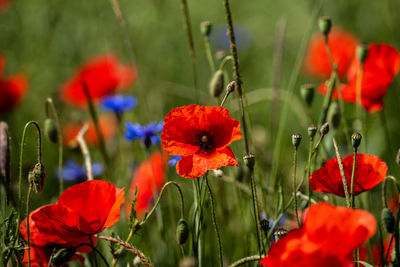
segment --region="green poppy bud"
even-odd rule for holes
[[[71,248],[63,248],[59,250],[51,256],[51,264],[54,266],[61,266],[65,264],[72,258],[76,251],[77,250],[73,247],[69,247]]]
[[[395,220],[394,216],[392,212],[389,208],[384,208],[381,213],[382,223],[385,229],[388,233],[392,233],[394,232],[395,224]]]
[[[29,173],[28,176],[28,180],[32,188],[35,193],[40,193],[43,191],[45,179],[45,169],[43,164],[41,163],[37,163]]]
[[[244,162],[249,169],[253,169],[255,164],[255,155],[251,153],[249,155],[245,155],[243,158]]]
[[[351,142],[354,149],[357,149],[358,148],[360,144],[362,139],[362,135],[358,132],[356,132],[351,135]]]
[[[225,76],[223,71],[221,70],[217,70],[212,77],[209,84],[209,88],[210,94],[214,97],[219,97],[223,91],[224,90],[225,80]]]
[[[317,126],[316,126],[313,124],[311,125],[307,128],[308,134],[311,139],[314,138],[315,135],[317,131]]]
[[[182,245],[187,241],[189,234],[189,228],[187,223],[184,219],[180,219],[178,222],[176,230],[176,237],[178,244]]]
[[[266,237],[268,236],[268,232],[270,228],[269,225],[269,221],[265,219],[262,219],[260,222],[260,226]]]
[[[335,102],[332,102],[329,108],[327,116],[329,124],[332,125],[333,128],[336,129],[339,127],[341,120],[341,111],[338,102],[334,101]]]
[[[367,57],[368,53],[368,45],[366,44],[362,44],[358,46],[356,50],[357,59],[358,59],[360,63],[364,63]]]
[[[201,21],[200,28],[201,32],[205,37],[209,37],[212,31],[212,23],[209,21],[203,21],[202,23]]]
[[[293,146],[297,149],[300,144],[302,139],[302,135],[300,133],[296,133],[292,135],[292,142]]]
[[[231,93],[235,91],[237,86],[237,83],[234,81],[231,82],[227,85],[226,90],[228,93]]]
[[[329,123],[327,122],[325,123],[321,126],[320,133],[323,135],[325,135],[329,133]]]
[[[56,143],[58,142],[58,133],[56,124],[54,120],[49,118],[45,120],[44,127],[45,133],[47,137],[51,142]]]
[[[300,88],[300,93],[301,97],[303,100],[307,105],[307,106],[311,107],[314,98],[315,92],[315,87],[313,84],[307,83],[308,84],[303,84]]]
[[[330,31],[332,26],[332,22],[330,18],[331,17],[325,16],[321,16],[323,17],[320,17],[318,22],[319,28],[322,34],[327,35],[328,35]]]
[[[273,234],[273,238],[274,242],[278,241],[281,238],[285,236],[288,232],[286,229],[282,228],[279,228],[275,230]]]

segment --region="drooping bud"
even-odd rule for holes
[[[51,142],[56,143],[58,142],[58,133],[56,124],[54,120],[49,118],[48,117],[45,121],[44,126],[45,133],[47,137]]]
[[[354,149],[357,149],[358,148],[360,144],[362,139],[362,135],[358,132],[356,132],[351,135],[351,142]]]
[[[226,91],[230,93],[234,92],[236,89],[237,85],[235,81],[233,81],[229,83],[226,88]]]
[[[40,163],[35,164],[35,165],[28,175],[28,180],[32,188],[35,193],[40,193],[43,191],[45,179],[45,169],[42,163],[38,162]]]
[[[273,234],[273,241],[275,242],[279,240],[281,238],[285,236],[288,232],[286,229],[282,228],[279,228],[275,230]]]
[[[360,63],[364,63],[368,55],[368,45],[366,44],[362,44],[358,46],[356,50],[357,59],[358,59]]]
[[[329,123],[327,122],[325,123],[321,126],[320,133],[323,135],[325,135],[329,133]]]
[[[143,263],[140,257],[136,256],[134,259],[133,264],[134,267],[138,267],[142,266]]]
[[[332,22],[330,18],[331,17],[325,16],[321,16],[323,17],[320,17],[318,22],[319,28],[319,29],[323,35],[324,34],[325,36],[329,34],[330,31],[332,26]]]
[[[255,164],[255,155],[251,153],[249,154],[244,156],[243,159],[245,164],[249,169],[253,169]]]
[[[292,142],[293,146],[297,149],[300,144],[302,139],[302,135],[300,133],[296,133],[292,135]]]
[[[184,219],[180,219],[178,222],[176,230],[176,237],[178,244],[182,245],[187,241],[189,234],[189,228],[187,223]]]
[[[312,139],[313,139],[317,131],[317,126],[316,126],[313,124],[311,125],[307,128],[309,137]]]
[[[399,166],[400,164],[400,149],[399,149],[396,156],[396,162]]]
[[[217,70],[212,77],[209,84],[209,90],[210,94],[214,97],[219,97],[223,91],[224,90],[225,80],[225,76],[223,71],[221,70]]]
[[[210,36],[212,29],[212,23],[209,21],[204,21],[200,23],[200,27],[201,33],[204,35],[202,36],[208,37]]]
[[[341,111],[338,102],[334,101],[335,102],[332,102],[329,108],[327,116],[329,124],[332,125],[333,128],[336,129],[339,127],[341,120]]]
[[[8,127],[7,123],[3,122],[0,122],[0,175],[5,178],[5,179],[8,185],[10,181],[10,143],[8,131]]]
[[[59,250],[51,256],[51,264],[54,266],[62,266],[65,264],[72,258],[76,251],[75,247],[70,247],[68,248],[63,248]]]
[[[392,212],[389,208],[384,208],[382,211],[381,215],[382,219],[382,223],[385,229],[388,233],[392,233],[394,232],[395,224],[395,220],[394,216]]]
[[[300,94],[303,100],[307,105],[307,106],[311,107],[314,98],[315,92],[315,87],[313,84],[307,83],[308,84],[303,84],[300,88]]]

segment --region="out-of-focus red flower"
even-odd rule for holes
[[[99,117],[99,121],[100,129],[104,138],[106,141],[110,139],[114,136],[118,129],[117,122],[114,116],[107,114],[108,115],[103,115]],[[74,122],[63,126],[63,140],[64,144],[71,147],[75,147],[78,145],[76,138],[79,132],[83,128],[84,123],[80,123]],[[88,129],[85,135],[85,140],[88,145],[96,146],[99,142],[97,136],[96,130],[93,122],[91,120],[86,122],[88,125]]]
[[[175,108],[165,116],[163,131],[161,135],[162,147],[171,155],[181,155],[182,157],[177,164],[176,168],[179,175],[186,178],[196,178],[201,176],[208,170],[217,169],[224,166],[237,166],[238,164],[232,151],[228,146],[232,142],[241,138],[240,123],[236,120],[231,118],[227,109],[220,107],[208,106],[191,105]]]
[[[381,260],[381,248],[379,243],[374,243],[372,246],[372,253],[368,253],[370,252],[365,245],[361,246],[359,250],[360,260],[361,261],[370,262],[368,261],[373,261],[375,266],[379,266],[379,264]],[[383,253],[384,257],[385,257],[389,248],[389,247],[391,236],[389,236],[384,240],[383,245],[384,250]],[[391,257],[394,247],[394,238],[390,247],[390,251],[388,255],[387,262],[385,263],[386,265],[391,261]]]
[[[356,166],[354,182],[354,195],[357,195],[363,192],[370,190],[385,179],[388,168],[385,162],[382,161],[379,157],[372,155],[358,153],[356,159]],[[312,191],[331,193],[341,197],[345,197],[344,189],[338,163],[337,159],[335,158],[326,162],[324,167],[322,167],[314,172],[309,178]],[[350,155],[342,159],[344,171],[345,174],[349,192],[350,194],[351,177],[353,165],[354,155]]]
[[[132,66],[124,65],[121,64],[115,55],[111,54],[105,54],[96,57],[88,61],[76,72],[74,76],[63,85],[61,92],[61,96],[62,100],[71,105],[82,108],[86,107],[86,98],[83,87],[84,82],[88,88],[91,98],[96,101],[106,96],[114,93],[120,90],[125,89],[136,79],[137,75],[136,69]]]
[[[0,57],[0,113],[3,113],[9,111],[17,106],[22,100],[25,97],[27,89],[27,79],[24,75],[20,74],[16,74],[9,77],[3,77],[3,72],[5,65],[5,59],[1,54]],[[1,1],[0,6],[1,8]]]
[[[313,267],[322,266],[331,267],[352,265],[352,252],[374,234],[376,230],[376,221],[373,215],[365,211],[333,206],[327,203],[320,203],[311,206],[307,213],[304,224],[301,228],[290,231],[287,235],[272,244],[271,248],[267,256],[259,262],[265,267],[286,266]]]
[[[130,187],[130,199],[125,206],[126,208],[126,213],[130,214],[131,207],[131,203],[134,198],[136,188],[137,186],[137,201],[135,206],[135,210],[138,217],[142,217],[149,209],[154,198],[160,191],[166,181],[165,166],[167,166],[168,158],[165,152],[162,155],[160,152],[156,152],[151,155],[150,159],[142,162],[138,168],[134,172],[132,181]]]
[[[355,36],[348,32],[342,29],[334,27],[329,34],[328,42],[332,55],[333,61],[337,64],[339,77],[344,78],[349,67],[355,55],[356,48],[359,42]],[[332,72],[331,64],[325,47],[323,34],[319,33],[314,34],[309,43],[305,60],[305,67],[307,72],[311,75],[324,79],[328,79]]]
[[[3,9],[7,8],[11,3],[11,0],[0,0],[0,11]]]

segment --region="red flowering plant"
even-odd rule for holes
[[[201,176],[209,170],[217,169],[223,166],[237,166],[238,164],[232,151],[228,146],[232,142],[241,138],[240,123],[236,120],[231,118],[227,109],[220,107],[192,105],[175,108],[167,114],[164,120],[164,124],[163,131],[161,135],[162,147],[165,150],[171,155],[179,155],[183,157],[176,164],[176,169],[179,175],[186,178],[196,178]]]
[[[363,192],[370,190],[380,183],[383,182],[386,177],[388,168],[385,162],[384,162],[378,157],[373,155],[357,153],[354,180],[354,195],[357,195]],[[345,193],[339,167],[337,158],[334,158],[326,162],[324,166],[312,173],[312,174],[309,178],[310,186],[313,191],[329,193],[342,197],[344,197]],[[350,186],[354,157],[354,155],[350,155],[342,159],[343,167],[347,182]]]
[[[263,258],[259,263],[265,267],[280,266],[284,267],[287,266],[312,267],[323,266],[331,267],[338,266],[352,266],[352,252],[374,234],[376,230],[376,221],[373,215],[363,210],[358,210],[342,207],[336,207],[328,203],[319,203],[311,206],[307,212],[304,224],[299,228],[291,231],[285,236],[272,244],[267,256]]]
[[[136,69],[132,66],[126,66],[121,64],[115,55],[111,54],[103,54],[105,55],[100,55],[88,61],[76,72],[74,76],[63,85],[60,94],[62,100],[73,106],[82,108],[86,107],[87,101],[83,86],[85,82],[92,100],[97,101],[106,96],[113,94],[118,91],[126,88],[133,83],[137,76]]]
[[[88,244],[95,234],[102,232],[105,228],[113,226],[119,220],[120,214],[120,208],[124,201],[124,189],[118,189],[113,185],[105,181],[97,180],[88,181],[72,186],[63,192],[59,198],[56,204],[48,205],[41,207],[30,214],[30,242],[34,248],[31,252],[32,258],[41,262],[36,266],[45,266],[54,248],[76,247],[84,243]],[[20,225],[20,232],[26,240],[26,221]],[[76,251],[88,252],[88,248],[83,248]]]
[[[4,113],[11,110],[17,106],[25,96],[27,91],[27,78],[22,74],[15,74],[9,77],[3,77],[3,72],[5,64],[5,58],[0,54],[0,96],[1,94],[0,101],[0,113]]]

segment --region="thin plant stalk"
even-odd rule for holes
[[[354,191],[354,180],[355,176],[356,162],[357,152],[357,148],[355,148],[354,151],[354,157],[352,170],[351,181],[351,201],[350,203],[352,208],[356,207],[355,206],[355,203],[354,198],[355,200]]]
[[[238,260],[228,266],[230,267],[235,267],[239,266],[252,262],[261,260],[265,255],[252,255],[254,256],[249,256]]]
[[[88,124],[84,124],[84,125],[78,133],[77,137],[76,138],[80,147],[82,154],[84,158],[87,176],[88,181],[89,180],[93,180],[93,176],[91,158],[90,153],[85,140],[84,137],[84,136],[88,129]]]
[[[337,158],[340,171],[343,185],[345,196],[346,201],[346,205],[349,209],[351,206],[351,204],[348,190],[347,181],[345,175],[341,158],[338,147],[335,139],[333,137],[333,143],[334,145]]]
[[[296,180],[297,154],[297,147],[295,147],[293,161],[293,190],[294,198],[295,214],[298,227],[302,226],[301,225],[298,214],[298,208],[297,191]]]
[[[307,178],[309,178],[311,174],[311,163],[312,159],[313,143],[313,137],[310,137],[309,148],[308,160],[307,167]],[[310,183],[308,183],[308,202],[307,206],[310,207],[311,203],[312,192]],[[321,135],[321,137],[323,136],[325,135]]]
[[[218,244],[219,254],[219,263],[220,267],[224,266],[223,265],[222,250],[221,238],[220,237],[218,226],[216,219],[215,210],[215,206],[214,199],[211,188],[209,184],[207,173],[204,176],[204,177],[207,187],[211,203],[212,221],[213,219],[214,231],[215,229]]]
[[[28,191],[26,205],[27,223],[27,242],[28,260],[28,267],[32,266],[31,265],[30,247],[30,233],[29,216],[29,211],[30,199],[32,190],[32,186],[30,184]]]
[[[91,247],[95,248],[94,247],[94,244],[92,236],[93,235],[89,235],[89,238]],[[96,253],[92,253],[92,254],[94,257],[95,266],[98,267],[97,256],[96,258]]]
[[[212,74],[215,73],[215,65],[212,53],[210,42],[210,40],[208,36],[204,36],[204,43],[207,60],[210,68],[210,70]]]

